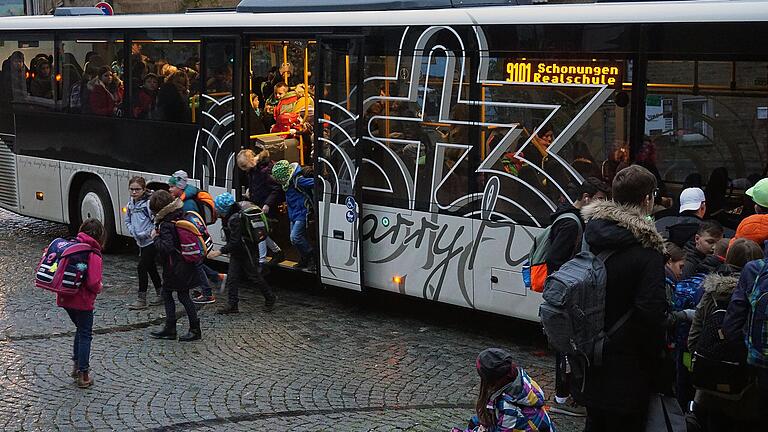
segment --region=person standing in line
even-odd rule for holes
[[[138,310],[147,308],[147,292],[149,279],[151,279],[157,295],[148,303],[156,306],[163,303],[161,295],[162,282],[156,267],[156,262],[157,253],[152,236],[154,225],[149,207],[149,200],[151,192],[146,189],[146,180],[139,176],[134,176],[129,181],[130,199],[126,206],[125,224],[128,231],[135,240],[139,248],[139,262],[137,268],[139,283],[138,299],[127,307],[131,310]]]
[[[607,272],[604,330],[612,329],[617,323],[621,323],[604,347],[601,365],[587,364],[571,359],[574,383],[571,388],[575,400],[587,408],[586,432],[644,432],[650,395],[662,391],[671,392],[671,380],[659,372],[664,369],[663,351],[665,343],[664,325],[666,316],[664,241],[650,218],[656,193],[656,178],[650,171],[636,164],[618,171],[612,183],[612,200],[593,203],[581,209],[582,216],[587,223],[584,236],[589,249],[594,254],[609,251],[614,251],[604,264]]]
[[[593,176],[585,180],[583,184],[573,188],[572,192],[576,197],[574,203],[567,202],[561,203],[551,216],[552,226],[550,232],[550,246],[546,257],[547,273],[552,274],[581,250],[584,227],[582,222],[580,209],[593,202],[606,200],[609,190],[605,183]],[[586,416],[586,409],[576,403],[570,395],[570,368],[566,354],[556,353],[555,401],[551,406],[551,412],[580,417]],[[576,217],[564,217],[568,212]]]
[[[71,375],[75,380],[79,388],[87,388],[93,385],[94,381],[90,371],[90,353],[91,349],[95,299],[102,290],[102,259],[100,253],[105,235],[105,229],[100,221],[91,218],[86,220],[80,225],[77,241],[88,245],[95,251],[89,254],[86,266],[84,283],[76,293],[70,295],[57,293],[57,306],[64,308],[71,320],[76,326],[73,349],[73,367]]]
[[[175,290],[178,300],[186,311],[189,321],[189,332],[177,339],[181,342],[193,341],[201,339],[201,331],[200,324],[196,309],[188,291],[199,283],[198,271],[195,264],[185,261],[180,252],[181,248],[175,222],[181,220],[183,216],[182,203],[180,199],[174,198],[166,191],[160,190],[153,193],[150,199],[150,209],[155,215],[155,221],[158,227],[153,233],[153,237],[163,268],[163,283],[162,296],[165,304],[166,320],[162,329],[149,333],[153,338],[173,340],[177,338],[176,321],[177,321],[175,304],[172,294]]]
[[[274,309],[277,298],[269,284],[264,279],[259,270],[257,255],[258,251],[257,246],[247,241],[243,235],[241,208],[239,204],[235,203],[234,198],[230,193],[223,193],[215,198],[217,213],[221,219],[227,243],[219,250],[212,251],[208,258],[215,258],[224,254],[229,254],[229,262],[226,286],[228,293],[228,304],[216,312],[220,314],[230,314],[239,313],[239,290],[250,282],[260,290],[265,299],[263,310],[269,312]]]

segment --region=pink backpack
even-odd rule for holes
[[[77,293],[85,279],[90,253],[101,253],[87,244],[72,240],[57,238],[47,247],[36,269],[35,282],[36,287],[63,294],[71,295]]]
[[[180,252],[184,260],[191,263],[197,263],[202,262],[207,255],[209,248],[212,247],[212,241],[208,233],[207,228],[200,215],[193,211],[189,211],[184,214],[184,218],[174,222],[179,240]]]

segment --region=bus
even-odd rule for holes
[[[768,44],[768,1],[709,1],[512,5],[507,1],[360,1],[305,0],[276,5],[244,0],[233,10],[190,11],[185,14],[98,16],[67,9],[50,16],[0,18],[0,53],[2,85],[0,96],[0,207],[23,215],[77,226],[87,216],[104,221],[111,241],[128,233],[122,221],[128,178],[139,174],[159,189],[176,170],[185,170],[194,184],[214,195],[230,190],[242,199],[247,185],[235,159],[241,149],[267,150],[274,161],[285,159],[316,180],[308,225],[319,282],[352,290],[375,289],[536,321],[541,295],[526,288],[522,273],[534,237],[549,225],[551,212],[574,199],[577,186],[592,176],[609,183],[617,169],[631,162],[649,167],[660,180],[661,195],[674,200],[684,185],[700,185],[707,190],[710,214],[732,225],[751,211],[744,201],[744,189],[765,175],[768,152]],[[298,259],[289,242],[284,214],[274,235],[289,257],[281,265],[290,268]],[[219,243],[219,225],[210,227]]]

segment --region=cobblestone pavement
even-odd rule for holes
[[[271,315],[260,311],[258,294],[246,291],[239,315],[217,316],[209,306],[200,311],[204,340],[189,344],[148,338],[149,328],[163,321],[161,305],[142,311],[128,311],[125,305],[134,299],[136,259],[131,251],[105,256],[105,292],[97,299],[91,364],[96,384],[89,390],[76,389],[69,374],[73,326],[64,312],[55,306],[53,295],[32,286],[32,270],[49,239],[67,233],[62,226],[0,212],[0,329],[0,426],[6,430],[178,430],[437,431],[463,425],[472,412],[478,381],[473,362],[478,352],[489,345],[510,349],[550,396],[553,390],[553,358],[544,352],[534,325],[383,294],[359,295],[334,290],[318,293],[307,280],[290,275],[275,275],[273,282],[278,286],[279,306]],[[553,414],[558,431],[581,431],[584,422]],[[487,328],[507,327],[510,335],[489,335]],[[185,331],[186,319],[181,319],[179,331]]]

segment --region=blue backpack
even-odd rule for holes
[[[747,330],[745,338],[747,349],[747,363],[750,365],[763,368],[768,368],[768,278],[766,277],[766,264],[764,260],[760,260],[758,266],[758,272],[751,291],[748,296],[750,307],[749,316],[747,322]]]
[[[703,282],[706,276],[705,274],[698,274],[689,278],[679,281],[675,284],[672,296],[672,309],[675,311],[682,311],[688,309],[695,309],[703,296]],[[690,323],[680,323],[675,326],[672,337],[673,344],[676,350],[679,349],[686,351],[688,336],[691,325]]]

